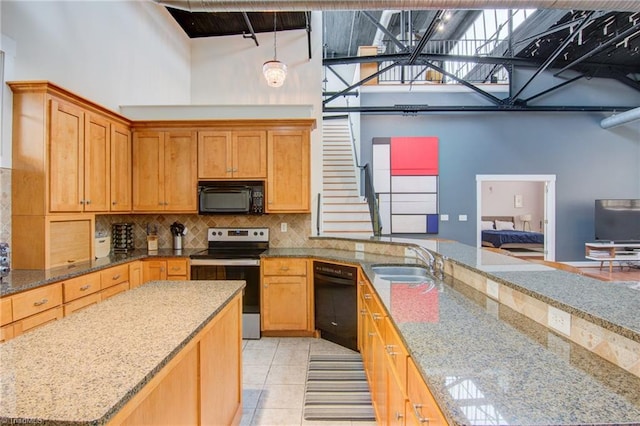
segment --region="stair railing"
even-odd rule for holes
[[[362,168],[365,179],[365,197],[369,208],[374,236],[382,236],[382,224],[379,209],[379,201],[373,185],[373,178],[371,173],[369,164],[367,163]]]

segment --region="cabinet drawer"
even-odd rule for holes
[[[99,303],[101,299],[101,293],[94,293],[83,297],[78,298],[64,305],[64,316],[67,316],[73,313],[83,309],[89,306]]]
[[[16,321],[58,306],[62,304],[62,286],[59,282],[58,283],[31,290],[12,296],[13,320]]]
[[[14,336],[18,336],[23,333],[44,325],[48,323],[63,318],[63,309],[61,305],[54,308],[28,317],[14,323]]]
[[[187,276],[187,271],[188,263],[186,259],[167,259],[167,275],[171,276],[172,275],[182,275]]]
[[[13,321],[12,304],[10,296],[5,298],[0,299],[0,326],[5,325]]]
[[[263,259],[262,262],[264,275],[284,275],[307,276],[307,261],[304,259],[280,258],[282,259]]]
[[[87,274],[79,277],[70,279],[63,282],[64,302],[66,303],[99,291],[101,288],[101,280],[99,271],[93,273]]]
[[[125,265],[116,266],[100,272],[101,276],[101,288],[103,289],[111,287],[129,281],[129,268],[128,264],[123,264]]]
[[[124,282],[108,288],[100,293],[101,295],[101,300],[106,300],[106,299],[116,295],[129,289],[129,284],[128,282]]]

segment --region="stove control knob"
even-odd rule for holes
[[[220,231],[219,230],[217,234],[219,235],[217,236],[222,236],[222,232]]]
[[[264,235],[264,232],[262,231],[261,230],[259,234],[262,236]]]
[[[254,236],[257,236],[257,232],[255,230],[253,233]]]

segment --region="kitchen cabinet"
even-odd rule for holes
[[[16,336],[40,326],[63,317],[62,301],[63,299],[62,286],[60,282],[19,293],[11,296],[13,326],[12,334]]]
[[[12,263],[13,269],[47,269],[92,259],[94,255],[94,235],[95,223],[93,215],[76,214],[72,215],[40,216],[12,216],[13,252]]]
[[[388,316],[371,285],[361,273],[358,284],[360,311],[360,341],[366,375],[370,385],[372,400],[377,421],[381,424],[396,425],[418,425],[428,423],[432,425],[447,425],[442,414],[404,345],[397,330]]]
[[[185,280],[189,279],[189,260],[186,258],[172,258],[168,259],[146,259],[142,261],[142,283],[155,280]]]
[[[143,284],[143,280],[142,267],[142,261],[137,260],[129,263],[129,278],[130,288],[133,289]]]
[[[111,203],[111,170],[114,133],[126,136],[129,132],[130,122],[123,117],[49,82],[9,82],[13,95],[12,152],[12,260],[14,269],[47,269],[64,264],[68,261],[78,261],[91,259],[93,255],[93,227],[90,232],[90,238],[85,237],[83,226],[73,227],[72,232],[64,231],[67,236],[64,241],[53,240],[51,234],[63,228],[64,221],[69,225],[80,225],[80,221],[93,224],[95,212],[109,213]],[[76,247],[71,252],[62,246],[69,241]],[[120,187],[128,187],[131,183],[122,183]]]
[[[109,422],[110,426],[141,425],[175,425],[179,424],[200,425],[224,425],[239,424],[242,413],[241,390],[241,296],[236,296],[221,312],[151,379]]]
[[[313,294],[309,278],[309,261],[305,259],[285,258],[266,258],[261,261],[262,282],[261,303],[261,331],[266,332],[303,332],[299,335],[310,335],[313,331],[312,298]]]
[[[198,132],[198,179],[202,180],[213,179],[264,179],[267,175],[267,140],[266,131],[237,131],[211,130]]]
[[[267,200],[266,207],[266,213],[306,213],[310,211],[310,132],[306,130],[270,130],[268,134],[268,149],[267,156],[268,162],[267,169],[268,173],[266,195]]]
[[[0,299],[0,342],[3,342],[12,338],[13,338],[13,325],[10,323],[13,321],[12,306],[12,302],[11,297],[7,297]]]
[[[111,124],[110,179],[110,198],[111,202],[110,209],[111,212],[128,212],[132,210],[132,155],[131,132],[129,128],[125,126],[116,124]]]
[[[99,271],[66,280],[61,282],[63,289],[64,315],[66,316],[92,305],[97,304],[100,300],[101,279]]]
[[[174,131],[169,132],[148,130],[133,132],[133,211],[162,212],[166,211],[192,213],[197,212],[197,135],[195,131]]]
[[[109,268],[100,272],[101,301],[106,299],[129,289],[129,264],[124,264]]]

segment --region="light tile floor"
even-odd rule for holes
[[[330,421],[306,421],[303,417],[304,392],[309,355],[325,353],[353,353],[353,351],[325,340],[312,338],[263,338],[256,340],[243,340],[243,415],[240,425],[278,426],[300,425],[311,426],[374,426],[376,422],[346,421],[342,422]]]

